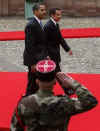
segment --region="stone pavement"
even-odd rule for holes
[[[85,38],[83,39],[66,39],[66,40],[72,49],[73,53],[73,56],[69,56],[68,53],[64,52],[65,51],[61,48],[62,63],[61,64],[62,70],[69,73],[95,73],[99,74],[100,72],[100,38]],[[12,72],[22,72],[27,71],[27,66],[26,68],[23,64],[23,55],[24,45],[24,41],[0,41],[0,71],[3,72],[7,71]],[[100,19],[99,17],[89,18],[74,18],[66,17],[61,20],[60,23],[61,28],[75,28],[94,27],[100,27]],[[12,17],[2,18],[1,16],[0,21],[0,32],[4,31],[8,31],[23,30],[27,22],[24,18],[20,17]],[[44,24],[48,20],[43,20]]]

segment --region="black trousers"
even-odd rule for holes
[[[37,84],[36,83],[36,73],[35,72],[31,72],[31,67],[28,67],[28,80],[26,92],[26,96],[36,93],[39,88]]]
[[[56,64],[56,72],[61,72],[61,70],[59,62],[55,62]]]

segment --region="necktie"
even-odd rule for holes
[[[56,25],[59,30],[59,24],[57,23]]]
[[[43,25],[41,21],[40,20],[40,25],[43,30]]]

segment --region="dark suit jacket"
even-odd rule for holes
[[[44,59],[47,55],[46,42],[46,38],[44,30],[43,30],[38,22],[34,17],[26,26],[25,31],[25,48],[23,56],[24,60],[24,65],[29,66],[30,66],[37,63],[38,61]]]
[[[53,60],[58,63],[61,61],[60,50],[60,45],[63,47],[66,52],[68,52],[70,49],[70,47],[69,47],[64,39],[61,34],[59,27],[55,25],[55,24],[51,19],[45,24],[44,29],[44,30],[46,34],[47,40],[48,54],[51,58]]]

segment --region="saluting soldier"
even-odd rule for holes
[[[37,83],[39,87],[38,91],[34,94],[29,96],[23,97],[19,103],[14,113],[11,121],[11,125],[10,130],[13,131],[25,131],[23,130],[30,131],[68,131],[68,126],[71,116],[87,111],[95,107],[98,103],[95,97],[88,89],[75,80],[61,72],[56,73],[55,68],[56,70],[56,64],[51,60],[42,60],[37,63],[36,68],[37,76],[36,83]],[[56,79],[64,90],[65,94],[63,95],[55,96],[53,92],[53,88],[56,83]],[[73,93],[77,95],[77,96],[76,100],[70,97],[70,93]],[[71,92],[69,92],[68,94],[69,88]]]

